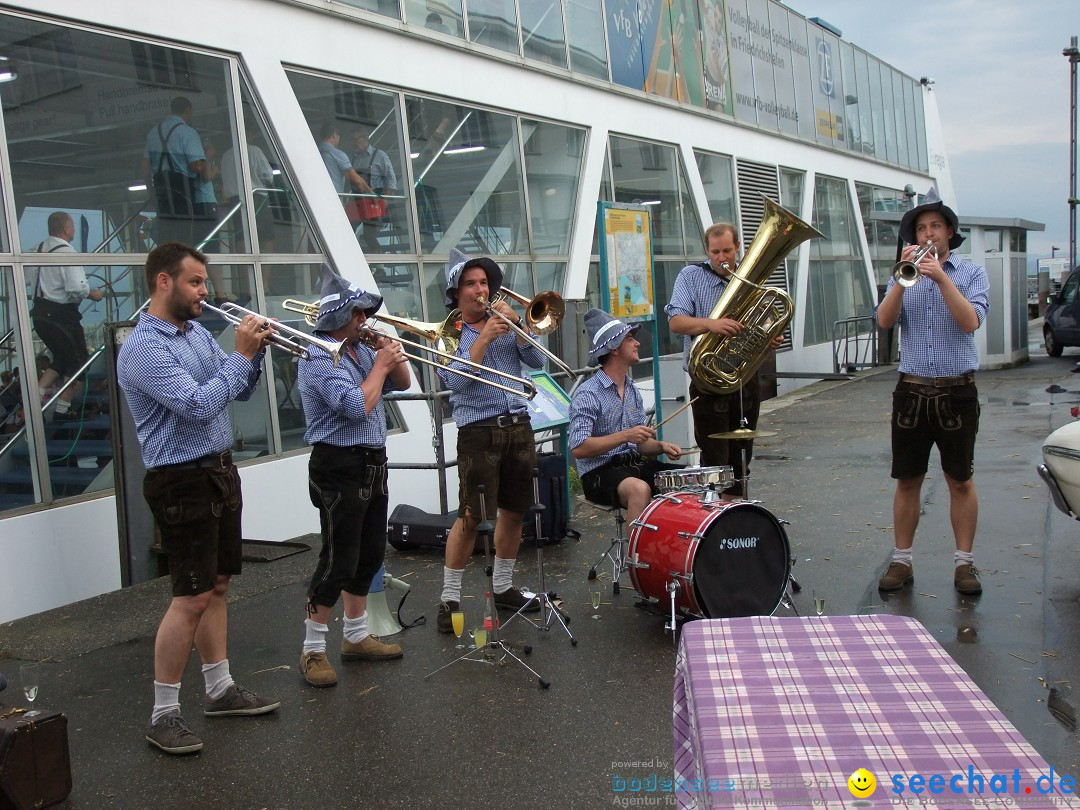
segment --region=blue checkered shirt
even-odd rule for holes
[[[926,278],[920,278],[919,282],[905,290],[898,322],[900,327],[901,353],[900,372],[929,377],[955,376],[980,368],[974,334],[963,331],[952,317],[937,284]],[[942,266],[960,292],[974,306],[980,326],[984,320],[989,307],[989,280],[984,268],[967,259],[951,253]],[[896,283],[894,278],[889,281],[888,290]]]
[[[669,303],[664,308],[669,319],[677,315],[686,315],[691,317],[704,318],[710,317],[713,308],[728,284],[728,279],[721,277],[706,262],[702,264],[692,264],[683,268],[677,276]],[[683,335],[683,369],[687,371],[690,350],[694,336]]]
[[[344,354],[339,365],[335,367],[329,354],[314,345],[310,349],[311,360],[299,362],[298,371],[298,383],[308,427],[304,438],[309,444],[324,443],[340,447],[362,446],[373,447],[385,447],[387,433],[384,401],[380,398],[377,404],[367,413],[364,393],[359,387],[370,374],[375,362],[375,351],[359,343],[355,348],[355,359],[349,351]],[[388,374],[382,389],[383,394],[396,390]],[[330,339],[325,333],[317,332],[318,337]]]
[[[507,413],[517,414],[527,412],[526,400],[502,390],[444,370],[439,368],[438,373],[444,385],[451,393],[450,399],[455,424],[459,427]],[[488,347],[483,358],[483,365],[522,378],[522,364],[535,368],[541,368],[545,358],[537,347],[531,344],[520,346],[515,333],[510,332],[495,339]],[[505,378],[452,360],[450,366],[473,375],[514,388],[522,387]],[[469,359],[471,347],[481,332],[463,322],[460,342],[456,355]]]
[[[627,374],[624,385],[624,398],[620,397],[614,382],[604,370],[600,369],[574,391],[571,402],[568,442],[571,451],[581,445],[586,439],[596,436],[605,436],[645,423],[645,412],[642,398],[631,377]],[[600,455],[574,460],[579,477],[606,464],[617,454],[638,451],[637,444],[626,442]]]
[[[228,409],[229,401],[249,399],[261,379],[263,352],[256,354],[253,362],[236,352],[226,356],[209,331],[189,320],[182,329],[144,312],[132,333],[122,345],[117,362],[117,375],[135,422],[144,464],[147,469],[184,462],[230,449],[233,444],[232,422]]]

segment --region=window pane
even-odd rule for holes
[[[882,295],[892,273],[895,262],[899,223],[878,221],[872,218],[872,212],[902,212],[908,210],[908,202],[901,191],[862,183],[856,183],[856,190],[866,238],[879,292]]]
[[[0,85],[8,141],[12,184],[19,222],[31,206],[44,210],[78,210],[84,212],[74,245],[79,252],[141,252],[168,238],[177,238],[215,252],[230,248],[215,231],[221,198],[218,159],[236,144],[236,126],[230,103],[229,63],[219,58],[0,14],[0,45],[19,65],[19,80]],[[23,233],[25,243],[35,246],[40,239],[35,233]],[[156,194],[151,178],[157,176]]]
[[[429,8],[429,0],[405,0],[405,7],[406,21],[442,33],[460,37],[464,37],[464,27],[460,0],[443,0],[439,4],[440,8],[436,11]]]
[[[396,19],[400,19],[400,12],[398,6],[398,0],[338,0],[347,5]]]
[[[31,313],[32,345],[47,435],[46,449],[54,500],[113,487],[109,399],[105,381],[104,322],[130,320],[147,297],[142,267],[72,265],[63,263],[72,253],[63,247],[76,225],[69,211],[51,216],[57,236],[48,236],[47,220],[42,222],[43,241],[41,265],[24,265],[25,292]],[[101,301],[65,292],[79,287],[85,280],[87,292],[102,293]],[[68,221],[70,230],[56,229],[57,221]]]
[[[710,223],[727,222],[734,223],[736,216],[732,160],[729,156],[717,155],[695,150],[696,161],[709,206]],[[692,240],[687,239],[689,244],[695,244]]]
[[[28,415],[23,405],[31,400],[27,375],[20,372],[24,369],[36,369],[33,360],[28,364],[17,334],[17,315],[11,267],[1,267],[0,272],[0,298],[3,302],[0,312],[0,332],[3,336],[2,342],[3,352],[0,356],[0,433],[0,486],[0,511],[38,503],[30,459],[33,451],[30,432],[20,432],[25,426]],[[97,475],[91,470],[83,473],[76,466],[74,475],[83,475],[89,479]],[[65,429],[67,435],[71,429]]]
[[[525,168],[533,230],[534,253],[568,253],[578,187],[578,179],[581,174],[585,134],[583,130],[545,122],[523,120],[521,125],[524,142]]]
[[[780,168],[780,203],[783,208],[800,216],[802,208],[805,173],[797,170]],[[787,279],[787,291],[795,300],[797,293],[797,271],[799,255],[799,251],[795,250],[788,254],[785,260],[785,268]]]
[[[681,254],[685,253],[679,186],[676,174],[677,161],[674,147],[613,136],[610,140],[614,178],[614,201],[648,206],[651,216],[654,254]]]
[[[872,315],[874,301],[864,269],[853,209],[844,180],[817,175],[815,187],[813,226],[825,235],[825,239],[811,239],[808,291],[804,341],[807,345],[831,341],[834,322],[851,317]]]
[[[253,208],[259,249],[263,253],[321,253],[314,231],[299,203],[294,184],[284,170],[279,151],[254,101],[247,80],[241,77],[241,103],[247,150],[227,150],[221,160],[224,201],[228,212],[240,201],[241,178],[246,176],[250,197],[231,219],[232,226],[228,231],[232,252],[250,252],[245,235],[251,229],[245,225],[250,221],[249,205]]]
[[[291,72],[289,78],[324,160],[330,179],[343,203],[343,211],[366,255],[414,252],[410,199],[404,188],[405,145],[399,118],[398,95],[359,84]]]
[[[604,34],[602,0],[566,0],[565,4],[569,36],[571,71],[608,80],[607,49]]]
[[[445,255],[455,246],[469,255],[500,255],[529,252],[521,168],[514,118],[505,115],[429,99],[407,97],[408,125],[422,247],[425,252]]]
[[[566,68],[566,51],[561,0],[531,0],[520,4],[522,19],[522,36],[524,56],[548,64]]]
[[[467,3],[468,13],[469,37],[471,41],[512,53],[519,53],[516,9],[514,0],[471,0]]]

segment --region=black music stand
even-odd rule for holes
[[[481,484],[478,488],[481,508],[481,521],[477,528],[484,540],[486,566],[485,573],[489,580],[487,590],[488,610],[493,619],[492,627],[488,632],[487,643],[481,647],[475,647],[464,654],[424,676],[425,680],[446,668],[464,661],[493,665],[504,665],[508,657],[523,667],[538,679],[539,685],[544,689],[549,688],[550,682],[546,680],[515,654],[509,644],[500,639],[500,625],[491,582],[493,575],[492,546],[493,526],[487,519],[485,487]],[[524,652],[530,652],[531,648],[525,647]]]
[[[572,646],[577,646],[577,641],[569,629],[570,617],[554,604],[554,594],[547,592],[545,584],[543,550],[548,538],[542,535],[542,514],[546,507],[540,501],[539,484],[540,470],[534,467],[533,476],[534,503],[530,511],[534,514],[535,536],[537,552],[539,587],[537,592],[506,621],[506,625],[520,617],[538,630],[549,630],[556,619],[570,638]],[[540,607],[539,621],[535,621],[524,613],[535,603]]]

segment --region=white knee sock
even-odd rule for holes
[[[234,683],[229,671],[229,664],[227,658],[213,664],[202,664],[202,672],[204,679],[206,696],[213,700],[220,698],[230,686]]]
[[[359,643],[364,638],[370,634],[367,628],[367,621],[368,615],[366,610],[361,616],[356,618],[344,617],[343,628],[343,634],[345,639],[352,643]]]
[[[180,683],[172,684],[162,683],[154,680],[155,701],[151,718],[151,724],[155,723],[164,716],[174,712],[179,713],[180,709],[179,699]]]
[[[325,652],[326,648],[326,636],[328,632],[328,625],[318,623],[310,619],[305,619],[305,638],[302,652],[306,654],[314,652]]]
[[[503,593],[513,586],[513,572],[516,561],[516,558],[506,559],[495,556],[492,585],[494,593],[499,594]]]
[[[454,601],[460,603],[461,586],[464,569],[452,569],[444,566],[444,582],[441,599],[444,602]]]

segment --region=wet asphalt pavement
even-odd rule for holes
[[[661,618],[638,608],[627,577],[618,596],[607,586],[594,620],[585,573],[607,545],[611,518],[577,500],[573,524],[583,535],[545,550],[546,585],[563,600],[577,644],[560,628],[539,631],[516,619],[504,632],[519,656],[552,686],[545,690],[527,669],[511,661],[501,666],[464,662],[427,676],[462,653],[455,637],[437,634],[434,625],[442,572],[441,554],[387,552],[387,569],[413,588],[400,612],[408,622],[426,613],[427,624],[398,633],[406,657],[390,663],[334,663],[340,678],[334,689],[313,690],[298,673],[306,578],[314,564],[313,552],[247,566],[230,593],[230,660],[238,682],[284,701],[277,714],[255,718],[207,719],[199,712],[202,685],[194,655],[184,679],[181,705],[206,747],[196,756],[170,758],[147,746],[142,736],[152,700],[152,637],[169,595],[161,580],[0,626],[0,668],[14,684],[0,699],[18,705],[18,660],[44,659],[39,706],[68,713],[74,789],[64,807],[409,808],[489,807],[594,808],[613,806],[612,775],[646,778],[651,772],[671,776],[674,647]],[[1080,351],[1049,359],[1040,347],[1035,323],[1030,362],[1018,368],[980,373],[981,428],[975,457],[980,516],[974,555],[985,589],[981,597],[961,597],[953,589],[948,489],[932,458],[915,550],[915,585],[886,596],[875,587],[892,549],[888,422],[894,369],[874,370],[845,383],[824,382],[763,405],[760,427],[779,431],[756,445],[751,495],[786,526],[801,592],[793,597],[800,614],[812,612],[812,593],[824,596],[826,614],[891,613],[917,617],[1059,774],[1080,775],[1080,742],[1070,721],[1080,697],[1080,524],[1055,510],[1035,470],[1044,436],[1071,419],[1069,408],[1080,403],[1080,376],[1071,373]],[[466,572],[463,603],[469,627],[479,621],[485,584],[478,557]],[[514,580],[537,587],[537,553],[524,547]],[[394,472],[391,488],[408,487],[407,472]],[[331,631],[332,652],[340,640],[340,611]]]

